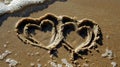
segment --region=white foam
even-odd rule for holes
[[[9,11],[7,5],[3,4],[5,3],[0,2],[0,15],[1,15],[8,12]]]
[[[5,3],[0,2],[0,8],[1,6],[0,11],[0,15],[7,13],[12,13],[18,10],[19,10],[24,7],[28,5],[35,4],[43,3],[45,0],[12,0],[8,5],[4,4]]]
[[[7,50],[5,52],[0,55],[0,60],[4,59],[5,57],[12,53],[11,51]]]
[[[12,0],[4,0],[5,5],[6,4],[9,4]]]

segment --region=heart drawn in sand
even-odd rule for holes
[[[77,22],[78,23],[74,22],[67,22],[61,25],[62,35],[63,33],[64,38],[65,39],[63,39],[66,44],[67,47],[69,47],[68,50],[73,50],[73,55],[74,53],[79,54],[81,52],[83,52],[87,50],[87,51],[93,48],[96,48],[97,47],[97,43],[100,44],[102,44],[101,39],[102,41],[102,34],[100,28],[97,24],[90,20],[86,19],[83,19]],[[67,34],[71,32],[72,31],[73,31],[77,33],[80,37],[85,38],[86,36],[86,40],[84,42],[80,43],[77,44],[79,45],[74,48],[72,46],[76,44],[72,44],[66,40],[67,36]],[[79,38],[78,36],[76,39]]]
[[[102,34],[99,26],[93,21],[89,19],[75,20],[77,19],[67,16],[57,16],[53,14],[48,13],[43,16],[39,18],[24,18],[18,21],[15,26],[15,30],[19,39],[23,42],[29,44],[34,45],[32,46],[37,46],[44,49],[45,49],[50,51],[58,48],[56,47],[62,44],[60,43],[62,43],[66,44],[62,46],[68,47],[66,48],[69,49],[73,54],[76,53],[74,54],[79,54],[79,52],[87,50],[91,50],[89,49],[96,47],[97,42],[99,44],[100,44],[102,39]],[[28,30],[32,28],[37,29],[41,31],[41,32],[45,32],[43,31],[47,30],[51,31],[51,36],[52,34],[50,42],[47,46],[44,45],[30,34],[32,33]],[[75,48],[72,47],[73,44],[71,44],[66,40],[67,36],[67,33],[71,33],[69,32],[73,31],[83,38],[86,37],[86,38],[85,42],[84,42],[80,44]]]

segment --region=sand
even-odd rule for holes
[[[115,1],[111,0],[91,0],[93,1],[85,0],[66,0],[68,1],[59,2],[61,1],[56,1],[49,5],[48,7],[41,10],[37,10],[33,12],[29,13],[25,15],[22,15],[18,13],[15,14],[17,15],[10,14],[6,14],[2,16],[0,16],[0,34],[1,32],[0,41],[0,54],[2,54],[5,50],[9,50],[13,52],[2,60],[0,60],[0,65],[3,67],[8,67],[8,64],[4,61],[8,58],[10,58],[14,59],[19,62],[18,67],[30,67],[30,63],[34,63],[36,67],[38,63],[42,64],[43,67],[46,63],[47,67],[51,67],[50,66],[47,62],[51,60],[49,53],[46,50],[30,45],[25,44],[21,41],[20,41],[16,35],[16,32],[14,31],[16,22],[22,18],[26,17],[30,17],[37,18],[47,13],[53,13],[57,15],[67,15],[72,17],[76,16],[78,20],[80,20],[84,18],[89,18],[93,20],[100,26],[103,36],[103,45],[98,47],[99,52],[92,50],[91,49],[92,53],[88,53],[87,55],[83,55],[83,57],[87,58],[88,61],[87,64],[89,64],[89,67],[112,67],[111,62],[115,62],[119,65],[117,66],[119,67],[120,61],[120,46],[119,48],[120,41],[119,43],[120,37],[120,30],[119,32],[120,26],[120,18],[120,11],[119,7],[120,1],[116,0]],[[68,62],[72,64],[70,61],[70,53],[63,47],[62,47],[58,49],[58,57],[54,59],[56,59],[57,63],[61,64],[61,60],[62,58],[66,58],[68,61]],[[115,55],[113,59],[111,61],[110,59],[101,57],[101,54],[105,53],[106,48],[110,49]],[[45,33],[47,34],[42,33],[42,35],[36,35],[40,41],[41,41],[46,44],[47,43],[49,42],[50,38],[50,36],[48,36],[50,32]],[[75,35],[73,36],[69,36],[71,37],[67,39],[73,44],[78,44],[80,39],[80,43],[85,40],[82,40],[81,42],[81,38],[76,38],[79,36],[75,34],[74,33],[74,32],[69,35]],[[81,65],[84,63],[86,63],[85,60],[83,59],[79,59],[77,60]],[[73,39],[76,39],[76,41],[73,41]],[[25,14],[23,10],[23,14]],[[36,32],[40,33],[39,31]],[[6,44],[6,48],[5,46]]]

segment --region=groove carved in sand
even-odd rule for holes
[[[48,13],[43,16],[39,18],[24,18],[18,21],[15,26],[15,30],[19,39],[23,42],[27,44],[31,44],[31,45],[39,47],[47,50],[50,51],[55,49],[56,51],[57,47],[58,46],[62,44],[60,43],[64,43],[63,47],[64,46],[68,48],[73,55],[72,56],[73,59],[74,55],[74,54],[78,54],[79,55],[81,51],[83,51],[88,50],[88,52],[91,48],[95,48],[97,46],[97,42],[99,45],[101,40],[102,40],[102,36],[100,28],[94,21],[87,19],[77,20],[74,18],[67,16],[57,16],[53,14]],[[43,31],[43,30],[46,26],[50,26],[49,25],[52,27],[51,34],[52,35],[51,38],[49,45],[45,46],[39,41],[31,35],[29,31],[27,31],[31,28],[37,29],[41,31]],[[75,48],[73,48],[71,44],[68,41],[67,43],[66,37],[67,39],[67,34],[65,34],[69,32],[66,32],[69,27],[72,31],[73,31],[80,35],[80,36],[84,38],[85,37],[86,37],[86,41],[80,44]],[[84,32],[88,32],[87,33],[85,36]]]

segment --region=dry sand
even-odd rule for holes
[[[90,65],[90,67],[112,67],[111,62],[114,61],[118,64],[118,67],[119,67],[120,61],[120,45],[119,47],[120,41],[119,43],[120,37],[120,30],[119,32],[120,26],[120,11],[119,7],[120,1],[118,0],[91,0],[93,1],[87,0],[68,0],[64,2],[62,2],[56,1],[48,6],[48,7],[42,10],[37,11],[30,13],[31,14],[23,17],[28,17],[30,17],[37,18],[47,13],[53,13],[57,15],[67,15],[72,17],[76,16],[75,17],[80,20],[84,18],[89,18],[95,20],[100,27],[102,31],[103,35],[103,44],[102,46],[98,46],[99,51],[100,51],[99,53],[93,50],[91,54],[85,55],[83,56],[86,57],[89,61],[90,62],[86,63]],[[8,55],[4,60],[0,60],[0,66],[3,67],[8,67],[8,65],[5,61],[6,58],[12,58],[20,62],[21,63],[17,66],[20,67],[30,67],[30,63],[35,63],[36,67],[37,67],[37,63],[38,63],[42,64],[43,66],[44,67],[45,64],[47,64],[47,67],[51,67],[50,66],[48,63],[48,62],[50,59],[48,52],[43,49],[37,48],[39,47],[34,47],[30,45],[27,45],[22,42],[17,38],[16,33],[14,30],[16,28],[14,27],[17,21],[22,18],[24,18],[20,16],[7,14],[3,15],[5,16],[0,16],[0,25],[1,23],[0,30],[0,54],[2,54],[6,49],[12,51],[12,54]],[[58,58],[56,58],[57,61],[60,65],[61,61],[59,61],[63,58],[65,58],[70,62],[69,57],[70,59],[70,53],[67,51],[66,51],[63,47],[58,49]],[[113,58],[113,60],[109,60],[108,58],[102,58],[101,55],[102,54],[106,51],[105,50],[107,47],[114,53],[116,57]],[[46,34],[38,35],[38,39],[40,38],[43,42],[44,43],[48,43],[50,36],[46,36],[51,32],[47,32]],[[71,43],[75,44],[79,42],[80,41],[76,40],[77,42],[72,41],[72,39],[76,39],[77,35],[73,36],[75,37],[70,37],[71,41]],[[85,61],[85,60],[78,59],[78,61],[81,65],[86,62]],[[5,45],[7,42],[7,47],[4,47],[4,43]],[[34,53],[39,52],[39,56]],[[69,35],[74,35],[74,33],[72,33]],[[39,63],[37,60],[37,59],[40,59]],[[35,55],[28,55],[30,54],[34,54]],[[41,39],[42,38],[44,39]]]

